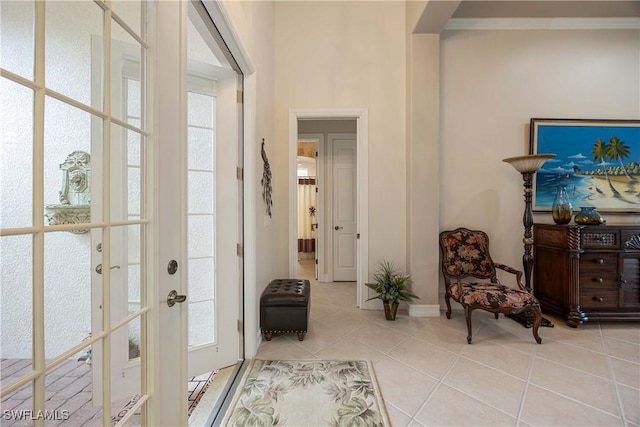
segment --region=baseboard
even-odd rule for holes
[[[408,304],[408,312],[410,317],[439,317],[441,313],[440,312],[440,305],[438,304],[431,305],[423,304]]]

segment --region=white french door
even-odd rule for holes
[[[194,370],[210,370],[239,359],[242,346],[237,332],[242,264],[236,248],[241,239],[241,185],[238,180],[240,111],[237,101],[237,74],[226,87],[220,76],[197,75],[202,79],[221,84],[212,91],[188,88],[188,2],[86,1],[3,1],[0,5],[0,41],[3,54],[0,66],[0,172],[1,176],[0,237],[1,392],[4,411],[11,400],[16,408],[9,423],[29,421],[38,426],[53,420],[66,420],[75,425],[141,424],[146,425],[185,425],[187,418],[188,349],[209,351]],[[208,166],[190,164],[190,150],[207,138],[188,138],[191,129],[215,136],[209,138],[212,161]],[[193,93],[215,106],[226,96],[234,98],[231,108],[201,108]],[[207,216],[208,226],[190,229],[190,216]],[[168,297],[173,290],[187,297],[183,304],[169,304]],[[210,259],[210,266],[199,270],[190,260]],[[211,125],[191,120],[191,114],[207,116]],[[191,287],[193,276],[204,277],[204,286]],[[229,133],[215,124],[222,120],[229,123]],[[224,300],[230,311],[214,310]],[[231,173],[230,180],[220,180],[214,175]],[[209,277],[200,273],[213,267]],[[209,210],[199,210],[204,200]],[[199,177],[209,174],[205,185]],[[203,191],[190,193],[192,187]]]
[[[213,28],[205,22],[193,4],[189,4],[187,34],[187,127],[186,160],[187,203],[185,207],[187,222],[187,258],[188,332],[188,377],[194,376],[237,363],[240,357],[240,337],[238,326],[240,305],[241,261],[236,248],[241,241],[241,188],[238,184],[236,168],[240,167],[239,147],[240,111],[238,106],[239,76],[225,57],[212,34]]]

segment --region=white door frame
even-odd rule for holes
[[[321,119],[325,120],[344,119],[351,119],[356,120],[357,180],[357,214],[359,239],[357,245],[357,305],[361,308],[370,308],[366,299],[368,294],[365,290],[364,282],[368,280],[368,267],[369,263],[368,246],[368,110],[363,108],[356,109],[291,109],[289,113],[289,248],[289,275],[294,278],[297,273],[297,163],[298,119]]]

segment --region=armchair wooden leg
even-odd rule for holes
[[[533,335],[535,339],[538,344],[541,344],[542,341],[538,333],[538,330],[541,324],[542,320],[542,316],[541,309],[539,305],[532,307],[531,312],[532,310],[533,316],[533,322],[532,329]]]
[[[452,310],[450,302],[450,296],[447,294],[445,294],[445,301],[447,308],[446,315],[447,319],[450,319],[451,317],[451,312]]]
[[[472,341],[472,323],[471,319],[472,309],[468,306],[464,307],[465,311],[465,315],[468,331],[468,335],[467,339],[469,345]]]

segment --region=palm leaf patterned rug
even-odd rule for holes
[[[237,390],[231,405],[222,422],[223,426],[323,426],[386,427],[390,425],[383,401],[374,374],[371,363],[367,361],[276,360],[265,360],[253,359]]]

